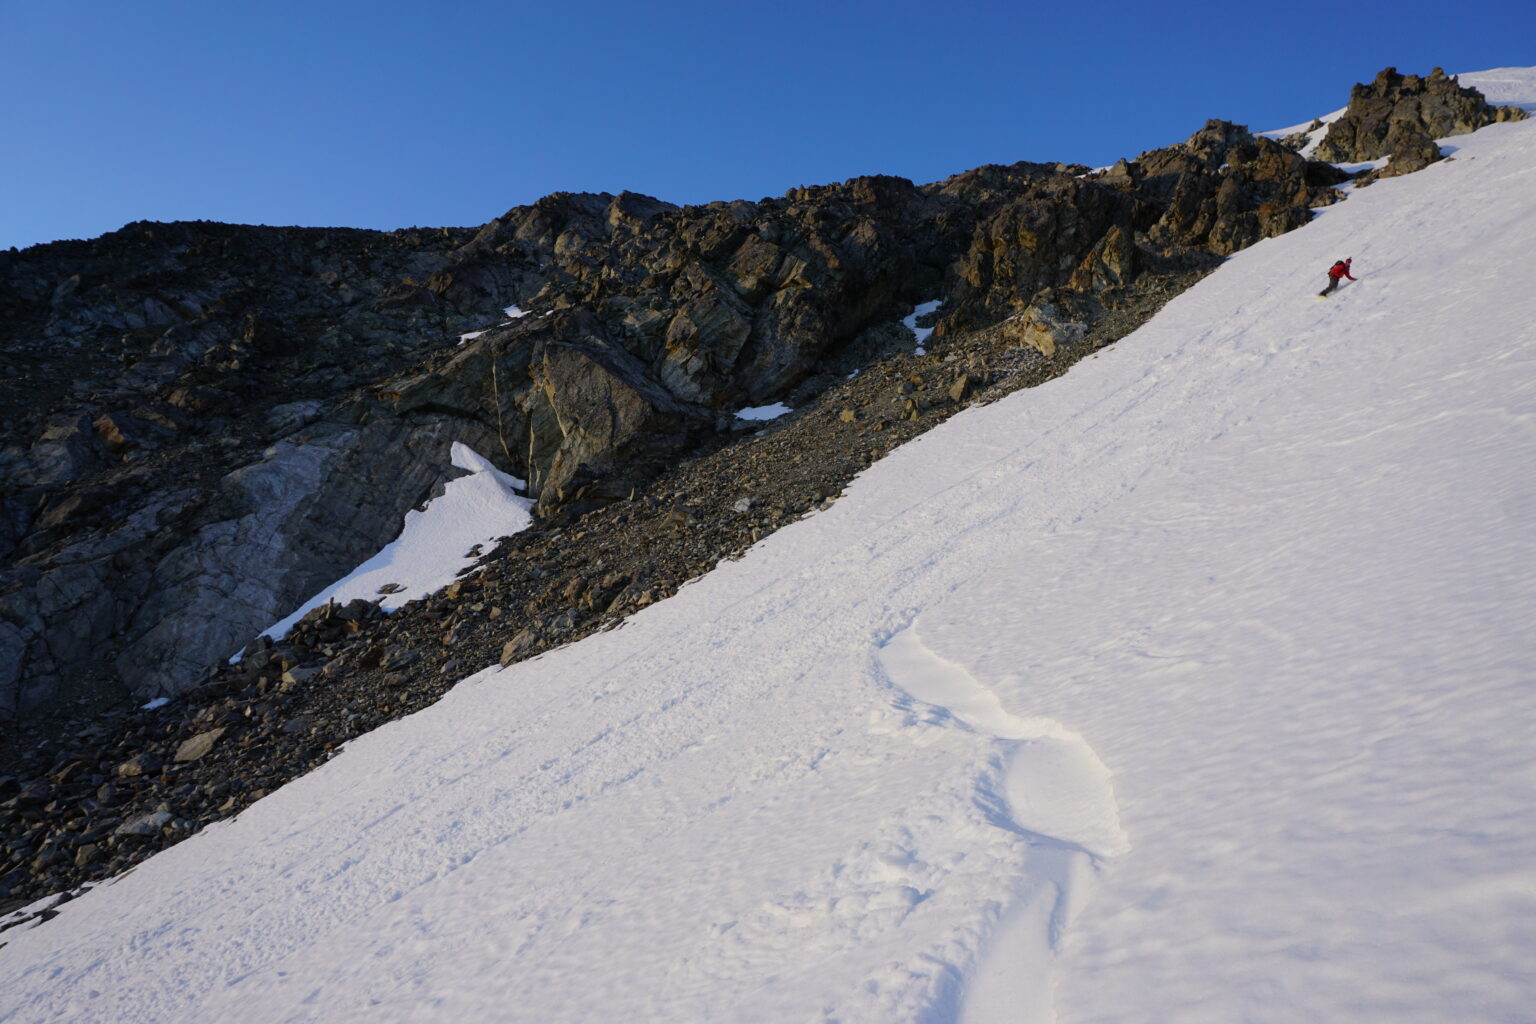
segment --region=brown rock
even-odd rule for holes
[[[151,754],[142,753],[118,765],[115,770],[117,777],[128,778],[157,774],[161,769],[161,762]]]
[[[537,636],[531,626],[522,630],[504,645],[500,660],[501,665],[507,665],[518,659],[518,655],[532,646],[536,642]]]
[[[1317,158],[1331,162],[1358,162],[1398,155],[1400,149],[1408,151],[1405,165],[1424,165],[1424,141],[1468,133],[1495,122],[1526,119],[1526,113],[1518,107],[1493,107],[1478,90],[1464,87],[1437,67],[1427,76],[1400,74],[1391,66],[1379,72],[1370,84],[1356,84],[1344,114],[1329,126],[1329,131],[1317,147]]]
[[[183,742],[178,748],[174,756],[176,762],[191,762],[199,759],[208,753],[225,733],[225,729],[218,728],[195,735]]]

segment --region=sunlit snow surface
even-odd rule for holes
[[[4,1021],[817,1021],[1374,1022],[1525,1021],[1536,1002],[1536,697],[1530,629],[1536,598],[1536,122],[1459,137],[1456,159],[1361,190],[1310,226],[1239,253],[1134,334],[1047,384],[957,416],[871,468],[829,510],[789,527],[618,629],[514,667],[472,676],[435,707],[356,740],[332,763],[65,907],[53,922],[0,935],[0,1013]],[[1351,252],[1359,281],[1315,298],[1337,253]]]
[[[523,482],[502,472],[465,445],[455,442],[451,450],[452,465],[468,473],[446,483],[443,495],[406,514],[400,536],[347,575],[311,598],[286,618],[270,627],[264,634],[280,639],[307,611],[331,601],[343,604],[357,598],[378,601],[388,611],[451,584],[461,570],[469,567],[501,537],[519,532],[530,524],[532,500],[516,494]]]

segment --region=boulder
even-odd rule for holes
[[[196,761],[211,751],[226,730],[222,728],[219,728],[200,733],[186,740],[178,746],[174,756],[175,762],[185,762]]]
[[[542,345],[540,355],[530,371],[532,386],[522,393],[517,406],[526,418],[530,456],[529,488],[537,493],[541,512],[577,495],[580,474],[591,480],[620,468],[626,460],[653,451],[674,449],[681,444],[688,411],[650,376],[632,355],[598,336],[588,343],[551,340]]]
[[[150,838],[160,835],[162,831],[175,817],[171,812],[160,810],[141,814],[131,818],[119,825],[112,833],[117,836],[141,838]]]
[[[120,778],[130,778],[158,774],[162,767],[161,762],[151,754],[143,753],[117,765],[113,773]]]
[[[1086,324],[1068,319],[1060,308],[1050,303],[1037,303],[1006,321],[1002,329],[1003,337],[1008,343],[1032,348],[1048,358],[1055,356],[1058,347],[1078,342],[1087,332]]]
[[[322,674],[322,667],[313,665],[311,666],[298,666],[290,668],[284,671],[281,678],[283,683],[289,686],[299,685],[310,681]]]
[[[1388,134],[1385,145],[1391,155],[1388,165],[1377,173],[1377,177],[1390,177],[1417,171],[1442,158],[1442,152],[1434,140],[1422,131],[1400,124],[1393,127]]]

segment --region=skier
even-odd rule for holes
[[[1346,278],[1352,281],[1356,280],[1350,273],[1350,265],[1353,258],[1347,258],[1335,263],[1328,272],[1329,282],[1326,288],[1319,293],[1319,297],[1325,297],[1338,287],[1342,279]]]

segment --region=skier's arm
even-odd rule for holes
[[[1343,272],[1346,278],[1352,281],[1356,280],[1350,273],[1348,268],[1345,268]]]

